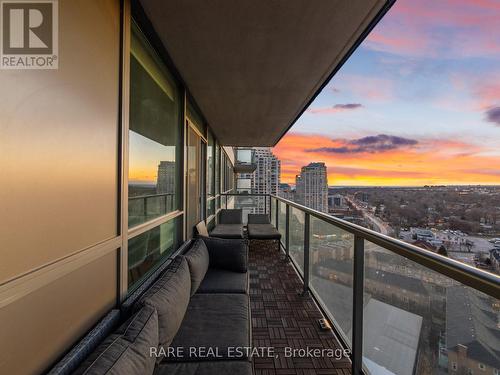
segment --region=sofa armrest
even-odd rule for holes
[[[244,239],[226,239],[211,237],[201,237],[207,247],[209,254],[209,266],[214,268],[243,273],[247,272],[248,268],[248,242]]]

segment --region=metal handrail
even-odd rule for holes
[[[269,196],[290,206],[298,209],[311,216],[322,220],[363,239],[415,262],[434,271],[451,278],[465,285],[469,286],[495,298],[500,300],[500,277],[494,274],[458,261],[404,242],[380,233],[332,216],[272,194],[241,194],[231,193],[223,195],[236,196]]]
[[[164,197],[173,196],[176,194],[172,193],[164,193],[162,194],[151,194],[147,195],[133,196],[128,198],[129,201],[134,200],[145,199],[159,197]]]

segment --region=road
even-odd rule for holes
[[[345,195],[345,198],[354,208],[362,212],[364,218],[368,219],[378,230],[381,234],[390,235],[392,232],[392,228],[385,222],[376,216],[369,210],[360,205],[353,197]]]

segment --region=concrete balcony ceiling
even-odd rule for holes
[[[214,0],[210,1],[188,0],[169,1],[159,0],[141,0],[144,11],[162,42],[185,83],[221,143],[230,146],[272,146],[276,144],[319,91],[389,7],[392,1],[372,0]]]

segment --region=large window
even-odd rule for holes
[[[180,115],[181,101],[179,91],[173,79],[165,67],[136,26],[133,25],[131,43],[130,70],[130,116],[129,149],[129,228],[180,208],[180,164],[181,138]]]
[[[224,151],[222,153],[221,161],[222,165],[221,171],[222,173],[222,192],[225,193],[234,188],[234,173],[232,164],[229,158]]]
[[[150,274],[159,263],[159,261],[172,253],[178,247],[182,237],[180,231],[182,227],[182,217],[180,216],[132,238],[128,242],[128,270],[129,268],[128,283],[129,287],[138,284],[138,281]]]
[[[214,172],[215,162],[215,144],[213,135],[209,131],[208,135],[207,154],[207,196],[212,198],[215,194],[215,176]]]
[[[215,213],[216,208],[215,205],[216,200],[215,195],[216,195],[215,180],[215,160],[216,154],[215,139],[212,133],[208,131],[207,154],[207,175],[206,180],[207,184],[206,188],[207,192],[207,219],[210,219]]]
[[[216,140],[215,147],[215,193],[216,195],[220,194],[220,154],[221,154],[220,150],[220,146],[218,142]]]
[[[181,177],[182,173],[181,156],[182,149],[181,136],[182,123],[180,118],[182,101],[179,89],[169,72],[137,27],[133,24],[131,41],[130,74],[129,160],[128,209],[128,226],[133,227],[177,210],[181,209]],[[156,268],[158,264],[176,249],[182,239],[182,216],[178,216],[128,240],[128,280],[129,290],[133,290],[134,286]]]

